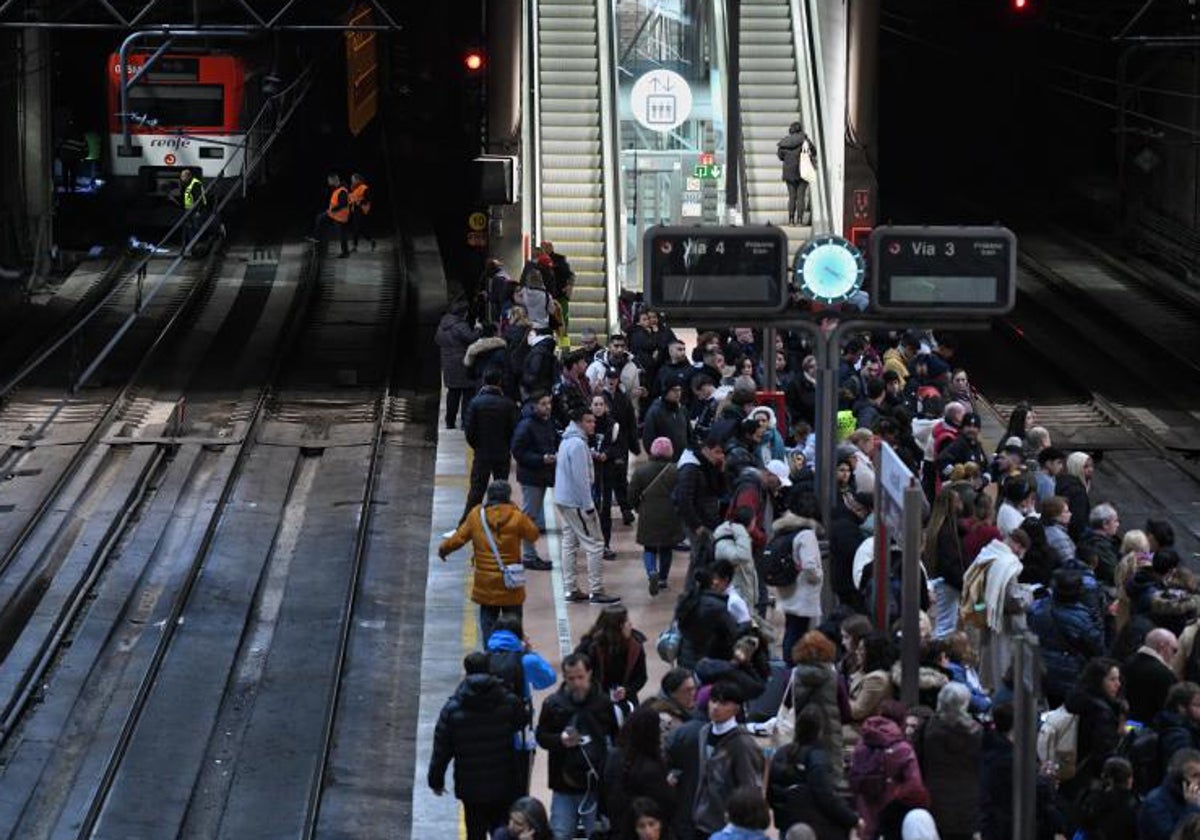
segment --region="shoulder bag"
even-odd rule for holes
[[[526,570],[522,563],[507,564],[503,562],[499,551],[486,519],[485,509],[482,505],[479,510],[480,518],[484,533],[501,572],[504,588],[511,590],[523,588],[526,583]]]

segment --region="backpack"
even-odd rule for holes
[[[855,749],[852,757],[849,775],[851,789],[858,792],[868,802],[879,803],[884,797],[889,779],[887,764],[888,754],[894,747],[879,747],[860,743],[863,749]]]
[[[1200,630],[1192,637],[1192,644],[1187,658],[1184,664],[1184,678],[1188,681],[1195,682],[1200,679]]]
[[[990,564],[972,564],[965,572],[959,608],[959,620],[964,627],[972,627],[983,630],[987,625],[987,606],[985,601],[987,574]]]
[[[512,650],[497,650],[488,652],[489,672],[500,679],[507,689],[523,702],[526,702],[526,683],[523,665],[523,652]]]
[[[759,570],[765,583],[774,587],[788,587],[794,585],[798,577],[798,572],[793,553],[793,544],[798,531],[793,530],[775,534],[763,550]]]
[[[1160,741],[1158,732],[1149,726],[1127,732],[1117,747],[1117,754],[1127,759],[1132,766],[1134,787],[1137,792],[1143,796],[1161,783],[1164,773]]]
[[[1061,782],[1069,781],[1075,776],[1077,769],[1078,717],[1061,706],[1046,714],[1038,731],[1036,750],[1039,762],[1056,762],[1058,766],[1057,778]]]

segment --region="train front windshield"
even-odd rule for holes
[[[138,84],[129,90],[130,111],[156,121],[158,128],[169,127],[218,128],[224,125],[224,91],[221,85]]]

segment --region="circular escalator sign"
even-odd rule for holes
[[[688,83],[680,74],[664,69],[657,69],[645,73],[636,80],[631,91],[631,106],[635,119],[647,129],[663,132],[676,128],[687,119],[692,108],[692,94]]]

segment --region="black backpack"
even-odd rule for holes
[[[793,544],[799,530],[789,530],[775,535],[764,548],[759,569],[765,584],[775,587],[788,587],[794,585],[798,577],[798,571],[793,555]]]
[[[1132,766],[1134,787],[1137,792],[1144,796],[1160,784],[1164,774],[1164,764],[1158,732],[1148,725],[1138,730],[1127,733],[1118,746],[1117,753],[1128,760]]]
[[[489,672],[500,679],[507,689],[523,702],[526,702],[525,693],[526,682],[523,666],[523,651],[495,650],[488,652]]]

